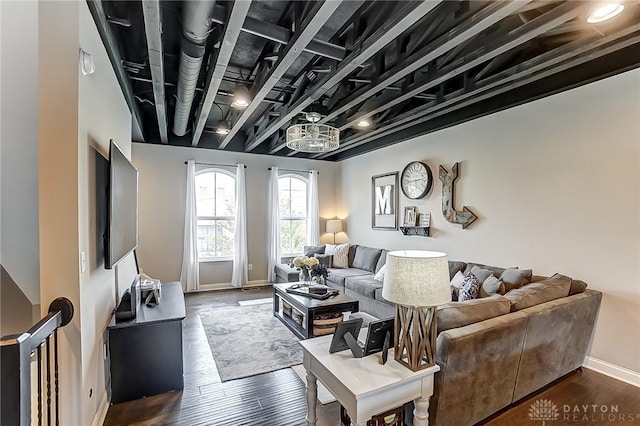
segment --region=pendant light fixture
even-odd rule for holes
[[[335,150],[339,148],[339,129],[325,124],[318,124],[321,118],[320,114],[316,112],[311,112],[306,114],[306,119],[311,124],[297,124],[288,128],[286,134],[286,145],[289,149],[297,151],[310,153],[327,152]]]

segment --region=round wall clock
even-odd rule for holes
[[[408,164],[403,170],[401,176],[401,187],[405,196],[411,199],[416,199],[423,198],[431,189],[433,182],[433,178],[431,170],[428,165],[419,161],[415,161]]]

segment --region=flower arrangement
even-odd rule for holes
[[[324,281],[329,275],[330,272],[326,266],[318,263],[312,267],[310,271],[310,275],[316,282],[320,284],[325,282]]]
[[[304,282],[308,282],[310,279],[310,271],[312,267],[319,264],[319,260],[315,257],[299,256],[294,258],[289,267],[296,268],[300,273],[300,281]]]

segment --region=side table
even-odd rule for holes
[[[418,426],[428,426],[428,414],[429,400],[433,392],[434,374],[441,369],[437,365],[415,372],[408,369],[393,359],[393,350],[390,350],[388,362],[384,365],[380,364],[381,354],[379,353],[362,358],[353,358],[350,350],[329,354],[329,348],[332,336],[324,336],[299,342],[303,348],[303,364],[307,372],[307,425],[316,426],[317,378],[331,392],[345,409],[355,426],[365,426],[368,420],[373,416],[414,400],[415,407],[413,425]],[[366,336],[361,332],[361,339]]]

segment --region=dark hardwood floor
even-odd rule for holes
[[[274,426],[305,425],[306,402],[304,385],[290,368],[242,379],[221,383],[198,313],[201,310],[237,306],[239,301],[272,297],[272,288],[219,291],[190,294],[186,296],[187,316],[185,320],[183,333],[185,388],[182,392],[172,392],[139,400],[113,405],[109,409],[104,425],[109,426],[132,425],[189,425],[229,425]],[[640,389],[586,369],[568,375],[510,408],[501,412],[481,424],[489,426],[510,426],[543,424],[529,419],[529,409],[536,400],[545,399],[552,401],[560,411],[560,417],[548,425],[605,425],[640,424]],[[318,426],[339,426],[339,404],[332,403],[325,405],[318,404]],[[618,411],[613,419],[608,412],[603,416],[601,412],[603,405],[610,410],[613,405]],[[570,407],[571,413],[564,413],[565,406]],[[586,413],[581,411],[587,404]],[[593,405],[598,407],[594,412]]]

